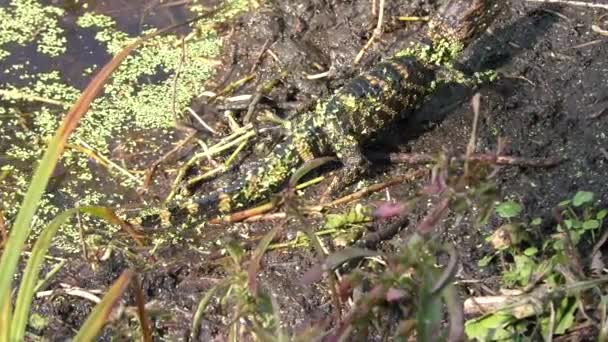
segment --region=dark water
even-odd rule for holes
[[[99,30],[95,28],[83,28],[77,25],[77,19],[88,11],[109,16],[116,22],[116,29],[134,37],[140,36],[142,32],[151,28],[162,28],[186,21],[191,16],[187,8],[191,1],[160,1],[156,0],[64,1],[53,0],[38,2],[45,6],[52,6],[64,9],[65,13],[60,17],[58,25],[63,31],[59,36],[64,37],[66,50],[62,55],[52,57],[36,50],[40,37],[34,36],[29,39],[34,42],[23,45],[11,43],[1,47],[11,53],[8,57],[0,60],[0,89],[5,90],[9,85],[19,88],[33,86],[39,74],[58,71],[62,82],[79,90],[83,90],[91,80],[92,75],[111,59],[104,43],[100,43],[95,37]],[[41,107],[45,107],[59,118],[68,109],[35,101],[19,101],[15,103],[8,103],[0,95],[0,106],[6,109],[11,108],[11,113],[0,119],[0,167],[9,166],[16,168],[12,174],[0,182],[0,214],[3,208],[14,208],[19,199],[14,196],[3,196],[23,189],[23,185],[17,185],[19,177],[24,177],[27,182],[37,160],[36,153],[45,147],[44,141],[34,141],[39,128],[35,122]],[[89,164],[83,171],[71,163],[65,169],[61,161],[51,180],[48,191],[54,195],[53,204],[60,208],[72,207],[74,199],[61,191],[62,185],[75,180],[81,173],[89,173],[101,180],[85,181],[74,191],[92,189],[108,194],[120,194],[125,190],[117,186],[117,182],[108,176],[106,168],[98,165],[89,157]],[[7,152],[13,145],[33,153],[26,159],[10,157]],[[0,6],[11,11],[11,0],[0,0]],[[17,114],[23,123],[17,126],[14,119]],[[9,219],[15,210],[4,210]],[[13,65],[23,65],[24,69],[14,69]],[[26,131],[24,140],[18,136]],[[130,139],[122,136],[126,142]]]
[[[64,82],[81,90],[86,86],[89,80],[89,76],[83,76],[85,69],[95,66],[99,67],[106,63],[111,57],[100,43],[94,37],[95,29],[81,28],[76,23],[77,18],[88,11],[109,16],[116,22],[118,30],[125,32],[134,37],[138,36],[144,30],[156,27],[161,28],[185,21],[188,17],[188,11],[185,5],[190,2],[182,1],[162,2],[158,0],[148,1],[144,0],[78,1],[63,1],[53,0],[39,2],[43,4],[63,8],[66,12],[60,19],[59,25],[64,31],[63,35],[66,39],[66,53],[57,57],[52,57],[39,53],[34,43],[23,46],[13,45],[8,47],[11,55],[0,62],[0,70],[5,70],[16,64],[26,64],[30,74],[46,72],[56,70],[60,71]],[[17,76],[24,74],[22,70],[17,73],[4,74],[0,82],[0,86],[9,83],[18,87],[26,85],[26,81],[22,80]],[[10,0],[0,0],[0,5],[7,8],[10,4]]]

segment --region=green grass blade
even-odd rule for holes
[[[44,229],[33,248],[26,267],[23,273],[23,278],[21,282],[19,291],[15,305],[15,309],[11,326],[10,339],[13,341],[22,341],[28,321],[29,311],[33,297],[34,291],[38,278],[39,267],[43,262],[50,243],[58,228],[69,219],[72,215],[76,213],[77,209],[70,209],[62,213],[53,219],[49,225]]]
[[[207,291],[199,303],[197,309],[193,318],[191,330],[191,340],[195,341],[199,338],[200,322],[203,317],[203,315],[213,296],[221,287],[225,286],[225,284],[221,283],[214,286]]]
[[[40,162],[35,171],[14,222],[11,227],[10,234],[0,259],[0,342],[10,334],[10,311],[11,289],[12,282],[23,247],[32,229],[31,224],[35,213],[46,188],[51,175],[67,143],[68,138],[75,129],[97,95],[103,88],[110,76],[130,53],[145,41],[153,37],[209,16],[217,11],[211,11],[188,21],[145,35],[126,47],[107,63],[100,70],[87,86],[65,116],[50,142]]]
[[[91,102],[103,85],[92,82],[66,116],[50,142],[33,176],[27,192],[23,200],[19,211],[10,231],[10,235],[0,261],[0,304],[7,300],[5,296],[9,293],[11,284],[23,246],[31,231],[32,220],[47,186],[50,177],[63,151],[69,137],[88,108]],[[90,89],[92,85],[97,85],[98,89]]]
[[[11,228],[9,238],[6,244],[0,260],[0,289],[0,304],[10,300],[11,285],[22,249],[30,233],[32,220],[41,198],[45,190],[50,176],[61,153],[64,144],[61,144],[61,137],[56,134],[55,138],[50,143],[34,175],[16,218],[14,223]]]
[[[6,296],[9,292],[11,284],[23,246],[31,231],[31,224],[41,198],[45,191],[50,177],[67,143],[68,138],[75,129],[97,95],[103,88],[110,76],[127,56],[144,41],[152,37],[175,27],[175,26],[158,31],[142,37],[126,47],[104,66],[90,82],[66,115],[49,144],[33,176],[16,218],[11,228],[10,235],[0,260],[0,304],[7,300]]]
[[[26,267],[23,273],[23,278],[20,284],[20,288],[15,306],[13,318],[11,324],[10,341],[22,341],[28,321],[29,313],[35,290],[39,277],[39,270],[53,238],[59,228],[73,215],[79,211],[103,218],[108,220],[109,209],[101,207],[85,207],[67,210],[62,213],[53,219],[43,231],[40,235],[33,248]]]
[[[10,342],[10,337],[9,339],[11,329],[12,313],[10,298],[10,292],[3,297],[6,298],[5,302],[0,303],[0,342]]]
[[[105,324],[109,315],[110,315],[114,306],[126,289],[133,275],[132,270],[126,270],[121,275],[114,283],[103,298],[101,302],[97,305],[95,307],[82,326],[73,341],[77,342],[82,341],[94,341],[96,337]]]

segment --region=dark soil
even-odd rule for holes
[[[503,167],[495,177],[502,197],[514,198],[526,207],[526,215],[550,217],[552,207],[578,190],[594,191],[603,204],[608,204],[608,153],[605,148],[608,144],[608,39],[591,31],[591,26],[602,13],[587,9],[540,5],[514,0],[487,34],[470,48],[461,62],[463,68],[470,71],[496,69],[500,76],[498,82],[481,87],[482,101],[478,151],[495,151],[499,137],[509,138],[508,154],[533,158],[559,157],[565,160],[553,168]],[[372,33],[376,20],[370,12],[370,0],[339,1],[279,0],[274,8],[247,14],[224,28],[227,48],[223,57],[225,68],[214,81],[217,87],[243,77],[255,67],[256,83],[238,90],[237,94],[250,94],[256,85],[278,75],[277,62],[268,53],[260,54],[265,45],[278,57],[291,76],[270,94],[266,107],[283,107],[287,104],[303,107],[337,88],[352,76],[414,39],[422,24],[398,22],[395,18],[400,15],[427,15],[437,7],[434,0],[387,1],[385,31],[380,42],[367,52],[358,67],[351,63]],[[142,279],[146,300],[154,306],[156,314],[152,314],[153,328],[158,337],[173,341],[188,338],[195,309],[204,293],[228,275],[213,256],[219,255],[216,241],[229,235],[240,240],[262,234],[278,223],[266,222],[208,229],[194,241],[166,247],[156,255],[157,261],[144,265],[135,265],[116,254],[92,271],[86,262],[75,259],[56,276],[49,288],[56,288],[60,282],[88,289],[105,288],[126,268],[136,266]],[[472,117],[469,101],[473,91],[457,88],[446,90],[410,120],[400,124],[368,147],[369,152],[409,151],[433,153],[445,150],[463,152],[470,136]],[[308,249],[282,249],[265,254],[258,277],[261,286],[274,295],[280,306],[284,327],[293,332],[330,318],[335,309],[326,284],[304,286],[300,283],[301,275],[315,263],[314,253]],[[476,228],[465,219],[456,224],[452,221],[439,229],[440,239],[458,246],[460,257],[458,279],[481,280],[478,284],[461,288],[464,294],[485,294],[483,287],[495,285],[493,269],[480,269],[476,262],[492,249],[483,240],[495,229],[494,224]],[[71,335],[82,323],[90,307],[89,301],[67,296],[57,296],[36,301],[34,310],[52,315],[52,323],[41,333],[55,341]],[[202,323],[200,341],[226,337],[225,314],[219,307],[212,307]],[[370,181],[378,181],[409,171],[411,165],[378,165]],[[392,198],[404,198],[417,189],[417,185],[409,184],[390,188]],[[314,74],[332,69],[330,78],[312,81],[303,79],[302,73]],[[407,234],[406,228],[401,234],[379,245],[388,250],[398,245]],[[124,335],[124,322],[103,333],[106,340],[118,331]],[[298,222],[288,222],[286,231],[293,233],[299,228]],[[207,246],[209,255],[196,252],[194,246]],[[212,108],[204,115],[213,118],[219,110]],[[308,196],[311,202],[318,201],[314,188]],[[216,117],[216,127],[222,128],[223,122]],[[371,200],[381,199],[383,194],[376,194]],[[135,302],[130,298],[125,304],[132,306]],[[281,115],[292,114],[286,110]]]

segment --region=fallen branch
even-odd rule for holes
[[[426,170],[414,170],[416,171],[411,171],[401,176],[395,177],[385,182],[374,184],[353,193],[330,202],[319,205],[320,206],[308,207],[307,209],[311,211],[320,211],[326,208],[354,201],[362,198],[370,194],[384,189],[391,186],[402,183],[414,180],[423,174]]]
[[[409,219],[408,215],[400,215],[395,221],[380,229],[376,231],[369,232],[356,243],[356,247],[357,246],[369,249],[375,249],[380,242],[389,240],[393,237],[398,234],[400,230],[407,226],[409,223]]]
[[[608,9],[608,4],[603,4],[587,2],[578,1],[562,0],[527,0],[525,1],[532,2],[553,3],[563,4],[567,5],[584,7],[589,8],[597,8]]]
[[[253,208],[240,211],[235,213],[209,220],[209,224],[231,223],[238,222],[242,221],[248,218],[261,215],[275,208],[281,201],[277,201],[278,197],[259,206]]]
[[[413,180],[422,175],[426,171],[422,170],[415,170],[401,176],[395,177],[385,182],[374,184],[360,190],[327,203],[315,206],[305,206],[301,208],[303,213],[316,213],[320,212],[326,208],[354,201],[363,198],[368,195],[394,185]],[[253,221],[262,221],[273,220],[287,217],[286,212],[279,213],[265,214],[276,207],[281,201],[276,200],[265,203],[257,207],[241,211],[228,215],[210,220],[209,224],[230,223],[244,221],[252,222]]]
[[[533,167],[548,167],[555,166],[564,160],[558,157],[540,158],[533,158],[519,157],[491,154],[476,153],[470,155],[468,158],[464,155],[452,157],[452,160],[465,161],[465,160],[498,165],[524,166]],[[379,153],[371,155],[372,158],[378,160],[388,160],[393,163],[420,164],[431,164],[437,162],[437,157],[431,154],[417,153],[401,153],[381,154]]]

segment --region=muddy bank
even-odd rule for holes
[[[590,190],[608,206],[606,134],[608,127],[608,46],[605,38],[593,32],[590,27],[601,12],[569,7],[545,6],[516,2],[505,11],[487,34],[469,49],[460,62],[462,69],[470,72],[494,69],[499,73],[498,81],[481,87],[482,101],[478,151],[496,151],[499,138],[508,138],[510,142],[504,153],[531,158],[561,157],[563,161],[552,168],[504,167],[496,172],[495,179],[502,197],[515,199],[524,205],[528,216],[545,216],[550,218],[537,234],[551,226],[550,209],[579,190]],[[290,76],[270,93],[259,109],[272,109],[284,117],[313,104],[315,100],[335,90],[349,78],[416,39],[422,24],[398,21],[397,16],[425,16],[436,8],[435,1],[389,2],[385,10],[387,15],[382,38],[364,56],[359,65],[353,66],[352,61],[371,35],[376,22],[368,1],[356,1],[277,1],[275,6],[247,14],[220,30],[225,46],[221,56],[222,68],[205,89],[216,89],[255,72],[255,81],[239,89],[235,94],[249,94],[260,84],[276,76],[280,66],[290,70]],[[180,340],[189,335],[193,314],[203,293],[229,276],[224,261],[211,261],[209,255],[226,245],[217,242],[229,236],[241,240],[267,231],[277,224],[266,222],[208,229],[186,241],[164,246],[156,255],[157,262],[136,265],[142,277],[147,302],[154,304],[152,319],[156,334],[165,340]],[[464,153],[471,132],[472,112],[469,105],[471,90],[456,87],[444,90],[441,96],[432,100],[415,117],[398,124],[387,134],[366,147],[369,153],[394,151],[435,153],[444,150]],[[315,261],[314,254],[308,249],[287,248],[269,252],[263,257],[258,279],[261,287],[272,293],[281,309],[281,318],[287,330],[292,332],[328,319],[336,310],[325,285],[302,286],[299,280]],[[471,294],[484,294],[484,286],[496,285],[496,269],[477,267],[478,260],[491,250],[484,240],[496,227],[497,221],[476,229],[466,217],[459,221],[447,220],[442,227],[440,239],[457,246],[460,254],[458,280],[480,280],[474,285],[462,285],[461,292]],[[60,295],[53,300],[38,300],[34,309],[49,316],[50,324],[39,333],[55,339],[69,336],[83,321],[90,304],[74,297]],[[133,266],[133,261],[115,253],[93,273],[88,263],[73,258],[48,287],[56,288],[61,281],[89,289],[106,287],[126,266]],[[216,302],[202,321],[200,340],[226,337],[226,314]],[[384,164],[376,165],[370,183],[408,172],[412,166]],[[218,131],[227,131],[227,124],[221,117],[222,109],[198,104],[204,109],[201,113]],[[129,338],[129,322],[120,320],[103,335],[108,340],[114,333]],[[390,188],[392,198],[405,198],[417,189],[416,183]],[[383,250],[397,249],[407,234],[408,229],[379,246]],[[302,228],[299,222],[289,222],[285,235],[293,234]],[[329,77],[311,81],[304,76],[329,71]],[[318,190],[312,189],[304,200],[317,201]],[[380,193],[367,200],[382,200],[386,194]],[[321,226],[321,219],[313,219],[314,224]],[[420,216],[413,215],[410,222],[415,222]]]

